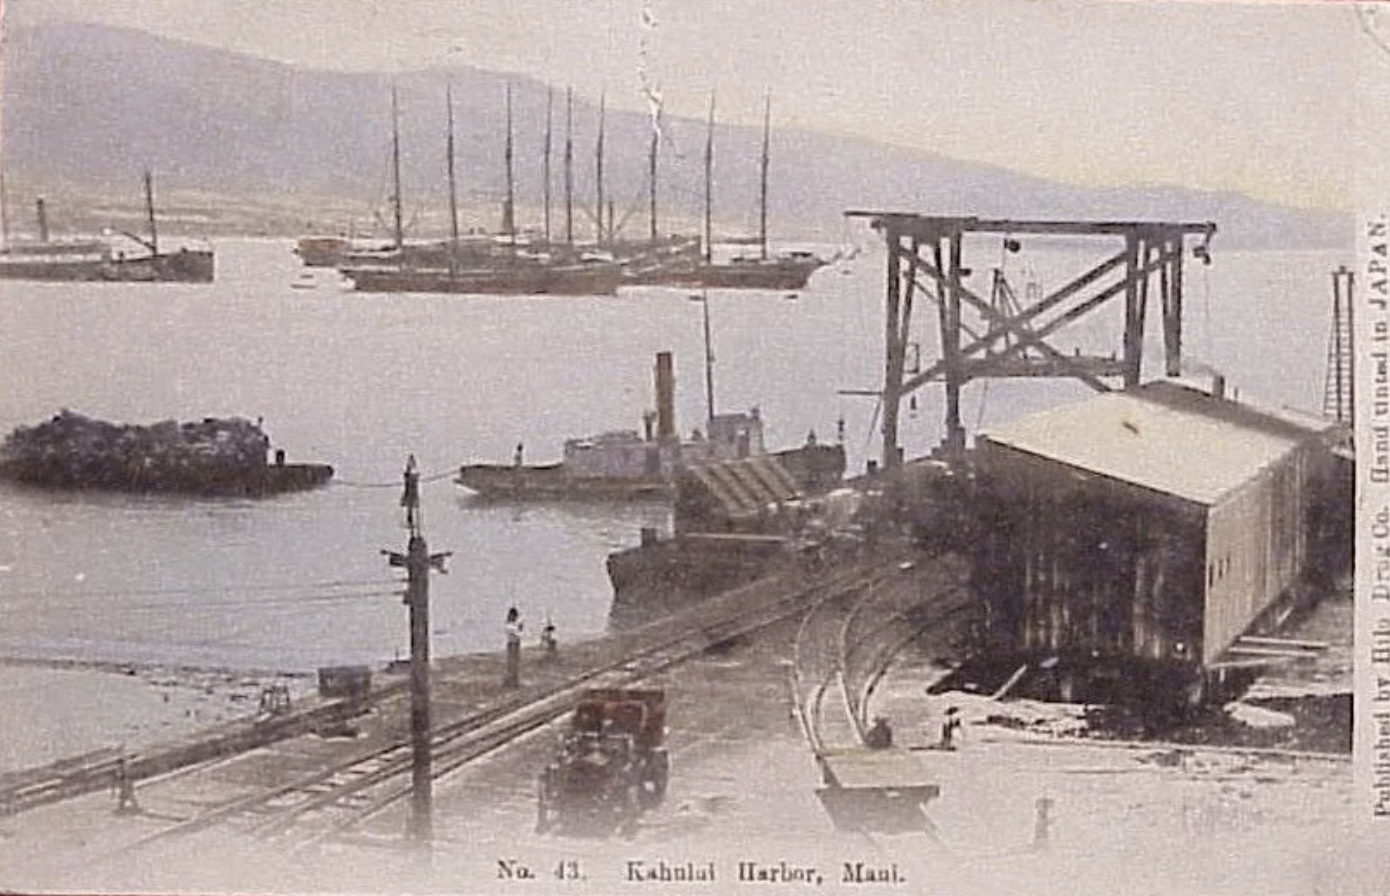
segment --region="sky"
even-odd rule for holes
[[[1087,186],[1173,185],[1240,192],[1269,201],[1309,208],[1348,209],[1358,207],[1357,177],[1374,192],[1390,135],[1390,102],[1380,102],[1390,84],[1390,10],[1339,2],[1152,2],[1145,0],[445,0],[3,0],[6,25],[62,19],[108,23],[320,69],[402,71],[457,63],[525,75],[633,110],[647,110],[654,94],[668,113],[702,118],[715,91],[720,122],[757,124],[769,92],[776,124],[871,139]]]

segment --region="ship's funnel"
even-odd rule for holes
[[[677,437],[674,406],[674,381],[672,352],[666,351],[656,354],[655,377],[656,409],[657,413],[657,439],[662,441]]]

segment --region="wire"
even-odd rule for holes
[[[398,479],[384,482],[358,482],[334,479],[330,484],[352,488],[374,489],[385,488],[403,488],[403,481]],[[438,473],[420,477],[419,482],[422,484],[435,482],[455,475],[455,471],[462,465],[456,465]]]
[[[308,604],[340,603],[354,601],[365,598],[400,596],[400,590],[375,590],[332,594],[308,594],[300,596],[256,600],[184,601],[150,601],[100,607],[103,618],[112,611],[150,611],[176,608],[186,612],[194,612],[206,609],[245,609],[301,606]],[[58,595],[56,600],[45,600],[45,607],[57,604],[78,605],[80,599],[86,595],[70,593]],[[402,582],[390,582],[399,586]]]
[[[240,586],[233,588],[224,587],[139,589],[123,590],[77,590],[63,593],[76,597],[171,596],[175,595],[220,594],[232,590],[251,593],[287,593],[297,591],[354,587],[368,587],[395,584],[395,579],[370,579],[366,580],[337,580],[303,583],[290,585]],[[1,597],[49,597],[55,593],[47,590],[39,591],[32,590],[9,592]]]

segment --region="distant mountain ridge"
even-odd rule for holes
[[[124,198],[137,195],[141,168],[152,166],[162,189],[183,197],[301,198],[307,209],[325,196],[365,208],[389,195],[390,75],[316,71],[120,28],[68,23],[6,29],[3,57],[3,124],[0,153],[7,179],[29,188]],[[770,227],[779,239],[837,239],[848,208],[877,208],[928,213],[1031,218],[1127,218],[1218,222],[1220,243],[1230,248],[1349,246],[1352,215],[1273,206],[1236,193],[1211,193],[1174,187],[1091,189],[1052,182],[995,167],[859,140],[778,127],[773,106]],[[453,84],[461,199],[472,224],[496,228],[504,192],[504,85],[512,84],[519,223],[539,227],[547,88],[535,80],[464,67],[399,75],[404,196],[408,217],[437,220],[446,204],[444,84]],[[606,122],[606,186],[626,235],[646,234],[646,155],[651,126],[647,115],[609,109]],[[677,118],[666,121],[658,195],[661,230],[694,230],[702,200],[705,121]],[[755,230],[761,133],[755,128],[717,125],[715,137],[715,214],[721,234]],[[592,232],[596,104],[574,97],[575,234]],[[565,94],[557,89],[553,95],[552,228],[560,233]]]

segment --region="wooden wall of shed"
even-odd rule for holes
[[[1308,567],[1310,529],[1313,524],[1314,483],[1310,475],[1317,464],[1310,447],[1293,452],[1265,470],[1239,490],[1223,498],[1211,510],[1207,536],[1205,582],[1204,662],[1212,662],[1230,646],[1267,607],[1298,582]]]
[[[979,453],[982,484],[977,501],[980,531],[974,580],[989,602],[991,627],[1017,647],[1031,651],[1119,655],[1158,660],[1197,660],[1201,646],[1205,510],[1201,506],[981,440]]]

